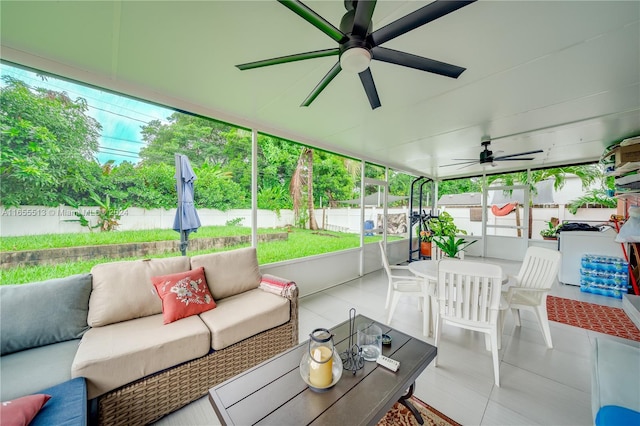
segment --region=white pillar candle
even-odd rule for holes
[[[319,388],[323,388],[329,386],[332,381],[332,370],[333,354],[331,349],[325,346],[319,346],[313,350],[312,357],[310,361],[310,371],[309,380],[312,386]],[[322,363],[315,362],[314,359],[319,361]]]

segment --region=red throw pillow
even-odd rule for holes
[[[217,307],[211,294],[205,278],[204,266],[193,270],[162,276],[152,277],[152,282],[158,294],[162,301],[162,305],[164,324],[168,324],[177,320],[201,313]]]
[[[0,426],[25,426],[29,424],[45,404],[52,396],[45,394],[37,394],[22,397],[9,401],[1,403],[0,410]]]

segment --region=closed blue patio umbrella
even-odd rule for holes
[[[187,156],[179,154],[175,154],[176,177],[178,197],[178,204],[174,221],[173,229],[180,233],[180,249],[183,256],[186,256],[186,252],[188,245],[188,237],[191,232],[196,232],[201,225],[201,223],[193,202],[194,198],[194,181],[196,177],[189,160]]]

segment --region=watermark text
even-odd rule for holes
[[[85,217],[96,217],[100,216],[100,208],[90,208],[74,210],[53,207],[51,208],[21,208],[10,208],[2,210],[2,216],[13,217],[53,217],[55,216],[60,217],[73,218],[81,215]],[[120,216],[125,216],[128,214],[127,210],[122,210],[115,213]]]

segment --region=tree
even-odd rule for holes
[[[6,206],[16,206],[22,204],[47,205],[57,205],[62,202],[62,195],[80,198],[88,196],[90,190],[100,183],[101,170],[94,158],[98,148],[98,139],[101,128],[99,123],[87,115],[88,105],[82,97],[72,101],[66,93],[39,88],[30,89],[24,82],[5,75],[6,86],[0,89],[0,102],[3,112],[0,116],[0,133],[2,137],[2,147],[0,159],[0,202]]]
[[[222,169],[230,173],[232,180],[240,186],[246,193],[247,204],[241,207],[250,208],[251,169],[252,149],[251,136],[251,132],[241,128],[231,128],[225,134],[226,142],[222,150],[218,163]]]
[[[309,229],[314,230],[318,229],[317,223],[314,216],[313,187],[313,150],[307,147],[303,147],[300,153],[297,164],[291,179],[290,186],[290,192],[293,202],[294,215],[298,223],[303,226],[306,221],[307,218],[309,222]],[[303,213],[301,209],[304,202],[304,189],[306,186],[306,198],[307,210]]]
[[[250,204],[251,199],[248,191],[241,187],[238,183],[233,180],[228,172],[224,172],[220,166],[207,163],[198,168],[194,169],[197,178],[194,184],[194,191],[195,193],[194,202],[197,208],[215,208],[223,211],[234,208],[247,208]]]
[[[113,199],[122,202],[128,202],[134,206],[147,209],[156,208],[175,208],[177,204],[177,197],[175,173],[175,166],[162,163],[153,165],[133,164],[126,161],[111,169],[104,192],[110,194]]]
[[[258,140],[258,165],[259,175],[258,208],[267,209],[274,211],[278,213],[281,209],[292,209],[293,205],[291,195],[288,190],[288,186],[297,163],[300,151],[299,145],[274,137],[263,135],[259,135]]]
[[[213,164],[221,164],[224,158],[223,152],[227,143],[227,136],[232,127],[228,125],[214,120],[179,112],[175,112],[168,118],[169,124],[164,124],[158,120],[154,120],[142,127],[141,134],[147,145],[140,150],[140,156],[143,164],[155,164],[162,163],[173,165],[175,153],[185,154],[190,159],[192,166],[196,168],[206,162]]]
[[[598,175],[596,179],[599,180],[599,186],[591,188],[580,197],[571,201],[567,207],[570,213],[575,215],[578,209],[589,204],[601,206],[607,208],[617,208],[618,204],[618,200],[608,194],[615,189],[615,180],[613,176],[606,176],[602,166],[598,166]]]
[[[312,230],[317,230],[318,226],[315,217],[314,205],[313,186],[313,149],[307,147],[303,152],[304,155],[306,155],[307,169],[307,199],[309,219],[309,228]]]
[[[345,167],[345,158],[334,154],[323,151],[314,150],[313,173],[314,201],[316,205],[328,206],[335,206],[337,201],[354,198],[353,193],[355,183]]]
[[[480,192],[482,188],[480,184],[474,179],[468,178],[463,178],[461,179],[456,179],[443,181],[438,183],[438,196],[441,197],[444,195],[453,194],[467,193],[472,192]]]

